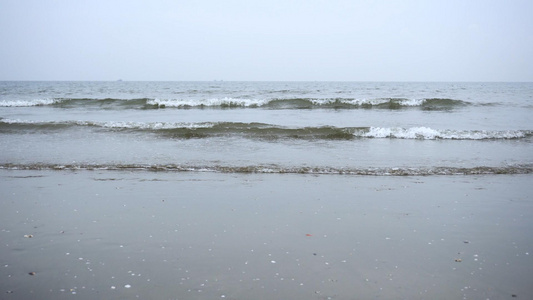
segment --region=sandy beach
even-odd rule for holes
[[[370,299],[531,299],[533,271],[533,201],[530,191],[531,175],[395,177],[261,174],[224,174],[195,172],[29,171],[1,170],[0,175],[0,240],[0,285],[1,299]]]

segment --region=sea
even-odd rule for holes
[[[0,85],[0,170],[93,170],[173,172],[260,173],[323,174],[378,176],[422,176],[500,174],[533,174],[533,83],[461,82],[246,82],[210,81],[203,82],[57,81],[2,81]]]

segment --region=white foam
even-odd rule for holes
[[[516,130],[508,130],[506,131],[452,131],[446,132],[443,138],[454,139],[470,139],[474,140],[491,139],[508,139],[523,138],[527,135],[524,131]]]
[[[378,99],[354,99],[356,100],[347,101],[349,104],[358,106],[367,105],[371,105],[373,106],[385,103],[386,102],[388,102],[388,100]]]
[[[9,124],[28,124],[41,123],[38,121],[26,120],[16,119],[0,119],[0,123],[1,122]]]
[[[312,99],[311,102],[316,105],[323,105],[332,104],[338,102],[347,104],[355,106],[361,106],[368,105],[375,106],[388,103],[392,100],[388,99]],[[402,106],[420,106],[424,104],[425,100],[423,99],[404,99],[400,100],[395,100],[395,102]]]
[[[53,99],[35,99],[33,100],[25,100],[5,101],[0,101],[0,107],[24,107],[41,106],[50,105],[58,102],[61,100]]]
[[[498,139],[507,139],[522,138],[526,136],[526,132],[519,130],[497,131],[478,131],[438,130],[426,127],[400,128],[391,128],[371,127],[368,132],[362,134],[363,137],[376,138],[387,138],[410,139],[446,139],[469,140]]]
[[[147,104],[152,105],[156,105],[160,107],[175,107],[179,108],[188,107],[220,107],[224,106],[243,107],[260,107],[265,105],[274,100],[256,99],[241,99],[224,97],[226,98],[196,99],[157,99],[149,100]],[[361,106],[368,105],[375,106],[388,103],[392,100],[388,99],[344,99],[329,98],[325,99],[308,99],[312,104],[317,106],[333,104],[337,102],[355,106]],[[425,100],[423,99],[404,99],[400,100],[393,100],[401,106],[420,106],[424,104]],[[290,99],[274,99],[277,100],[292,100]]]
[[[0,119],[0,122],[8,124],[72,124],[80,126],[93,126],[106,128],[129,129],[144,129],[153,130],[164,129],[187,128],[191,129],[202,128],[210,128],[214,126],[214,123],[204,122],[206,123],[182,123],[160,122],[129,122],[113,121],[99,122],[78,120],[80,121],[38,121],[32,120],[10,119]]]
[[[146,104],[153,105],[169,107],[197,107],[204,106],[208,107],[227,106],[239,106],[243,107],[260,106],[265,104],[267,102],[265,100],[251,99],[243,99],[229,98],[225,97],[225,98],[198,99],[157,99],[149,100]]]
[[[426,101],[425,99],[405,99],[399,101],[399,104],[403,106],[419,106],[423,105]]]
[[[213,123],[177,123],[155,122],[151,122],[147,123],[143,122],[97,122],[92,125],[108,128],[116,128],[139,129],[149,129],[153,130],[162,129],[188,128],[190,129],[203,128],[210,128],[214,126]]]
[[[90,122],[78,121],[77,124],[82,125],[91,125],[103,127],[108,128],[131,129],[142,129],[155,130],[164,129],[187,128],[191,129],[202,128],[210,128],[214,126],[213,123],[178,123],[156,122],[147,122],[149,123],[141,122]]]

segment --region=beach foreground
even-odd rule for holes
[[[531,193],[532,175],[429,176],[421,177],[312,175],[282,174],[226,174],[197,172],[33,171],[0,170],[0,285],[1,299],[221,299],[533,299],[533,197]]]

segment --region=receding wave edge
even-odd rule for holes
[[[232,166],[214,165],[210,166],[198,165],[158,164],[153,165],[147,164],[49,164],[45,163],[23,164],[15,164],[8,163],[4,164],[0,164],[0,169],[7,170],[37,170],[60,171],[138,171],[161,172],[201,172],[255,174],[313,174],[320,175],[324,174],[339,175],[387,176],[423,176],[446,175],[498,175],[529,174],[533,173],[533,165],[529,164],[521,165],[514,165],[499,167],[484,166],[470,167],[430,167],[424,168],[416,167],[410,168],[402,167],[364,168],[343,168],[321,167],[287,167],[271,165]]]

